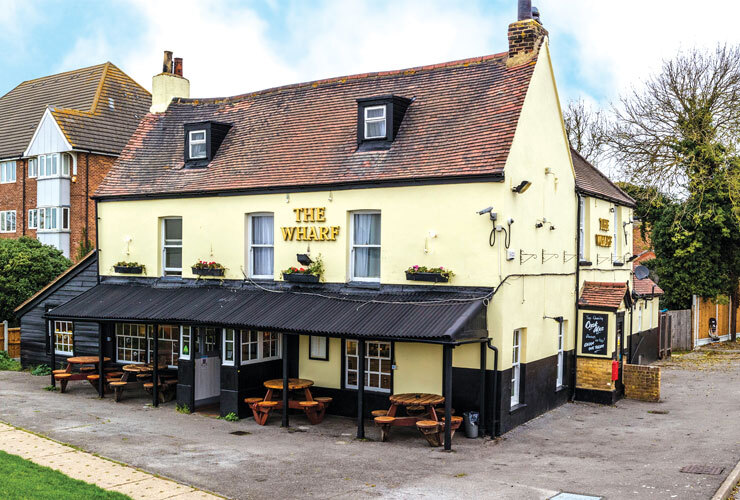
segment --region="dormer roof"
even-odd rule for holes
[[[174,99],[165,113],[149,115],[143,120],[95,195],[99,198],[153,196],[174,196],[281,189],[327,189],[335,187],[473,179],[500,180],[537,58],[519,66],[507,67],[507,53],[397,71],[361,74],[275,88],[228,98],[210,99]],[[358,99],[383,95],[402,96],[410,101],[392,143],[380,150],[363,150],[357,139]],[[184,168],[184,124],[201,121],[228,122],[232,127],[206,170]]]

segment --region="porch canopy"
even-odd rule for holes
[[[77,321],[199,324],[239,328],[250,328],[288,333],[340,337],[384,339],[455,344],[487,338],[484,301],[485,293],[406,291],[395,293],[377,292],[347,293],[301,290],[268,290],[259,288],[195,287],[157,287],[129,284],[110,284],[102,283],[46,314],[47,318]]]

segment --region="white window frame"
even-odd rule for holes
[[[374,106],[369,106],[365,107],[363,112],[364,116],[363,124],[364,126],[364,139],[368,140],[373,139],[383,139],[388,137],[388,133],[387,114],[387,105],[376,105]],[[382,121],[384,124],[384,129],[385,133],[383,135],[373,136],[368,135],[368,123],[377,123]],[[383,117],[378,117],[368,118],[368,112],[371,110],[376,110],[381,108],[383,111]]]
[[[38,209],[29,209],[28,212],[28,228],[31,229],[37,229],[38,227]]]
[[[513,333],[512,365],[511,384],[512,387],[511,392],[510,406],[512,407],[519,405],[521,401],[521,357],[522,329],[516,329]]]
[[[63,164],[62,154],[58,153],[52,153],[54,154],[38,155],[37,160],[37,178],[42,179],[64,177],[69,177],[69,171],[65,174],[63,173],[62,162]],[[72,161],[70,158],[70,165]]]
[[[184,232],[184,228],[182,224],[182,217],[163,217],[161,220],[161,247],[162,269],[162,276],[182,277],[183,272],[183,268],[169,268],[166,266],[167,258],[167,248],[180,248],[181,252],[181,267],[182,265],[182,256],[183,244],[182,233],[179,245],[172,243],[168,244],[166,237],[166,221],[171,220],[181,220],[181,231]],[[179,240],[170,240],[174,242]]]
[[[613,233],[613,245],[614,257],[613,262],[617,262],[620,261],[619,251],[620,249],[618,234],[618,224],[619,206],[614,204],[613,226],[614,224]]]
[[[274,258],[275,254],[274,249],[275,236],[274,232],[275,226],[274,212],[259,212],[257,213],[248,214],[247,221],[247,233],[248,255],[248,263],[247,268],[249,271],[249,275],[251,278],[262,279],[274,279]],[[271,217],[273,221],[273,244],[254,244],[253,242],[252,219],[255,217]],[[255,248],[271,248],[273,252],[273,266],[272,273],[268,275],[260,275],[254,274],[254,260],[253,249]]]
[[[381,260],[382,258],[382,218],[381,211],[377,210],[361,210],[350,212],[350,263],[350,281],[380,283],[380,276],[382,272],[382,268],[379,268],[379,277],[359,277],[355,276],[355,260],[354,256],[356,248],[379,248],[381,253]],[[375,214],[381,216],[381,243],[376,245],[374,244],[360,245],[354,243],[355,225],[355,215],[373,215]]]
[[[193,160],[200,159],[207,159],[208,155],[207,148],[207,132],[204,128],[199,130],[193,130],[189,131],[188,136],[188,158]],[[193,156],[193,145],[200,145],[200,143],[204,145],[206,149],[202,156]],[[203,139],[193,139],[193,135],[203,133]]]
[[[642,304],[638,304],[638,332],[642,332],[642,323],[643,309]]]
[[[393,343],[389,341],[365,341],[365,374],[369,383],[372,379],[371,375],[378,375],[379,384],[382,384],[381,380],[383,375],[389,376],[391,387],[385,388],[373,386],[366,384],[364,388],[367,391],[386,393],[391,393],[393,382],[392,372],[393,374]],[[355,349],[356,355],[349,355],[350,350],[349,347],[351,343],[357,343],[357,340],[346,339],[345,344],[344,354],[345,358],[345,368],[344,379],[345,387],[351,389],[357,389],[358,385],[349,383],[349,373],[355,373],[359,383],[359,353],[357,352],[358,344]],[[388,344],[388,357],[378,355],[374,356],[369,355],[369,344],[373,343],[378,344],[378,352],[380,352],[380,344]],[[378,370],[370,370],[371,359],[378,359]],[[350,369],[349,358],[357,358],[356,369]],[[387,373],[382,371],[382,361],[387,361],[390,368]]]
[[[251,342],[251,333],[257,333],[257,357],[253,359],[245,359],[245,356],[241,355],[240,364],[242,365],[251,364],[273,360],[282,359],[282,343],[283,339],[281,333],[252,330],[241,330],[241,341],[239,345],[240,353],[243,353],[243,346],[246,344],[252,344],[255,342]],[[266,334],[277,335],[276,341],[276,355],[272,356],[265,356],[264,347],[264,343],[266,339]]]
[[[565,326],[565,321],[558,321],[558,348],[557,369],[557,373],[556,388],[562,388],[564,381],[564,360],[565,362],[564,354]]]
[[[15,183],[17,176],[17,166],[16,161],[5,161],[0,163],[0,184]]]
[[[36,225],[36,229],[41,232],[70,232],[70,207],[66,206],[48,206],[46,207],[38,207],[36,210],[37,218]],[[53,227],[46,227],[50,225]]]
[[[17,226],[17,218],[15,210],[0,211],[0,233],[15,233]]]
[[[180,352],[179,359],[189,360],[191,359],[192,345],[192,327],[183,325],[180,328]],[[185,348],[187,345],[187,352],[185,352]]]
[[[34,158],[29,158],[28,161],[28,177],[31,178],[36,178],[38,175],[38,160],[35,156]]]
[[[236,346],[237,329],[231,328],[223,328],[222,333],[222,365],[227,366],[235,366],[236,350],[235,352]],[[227,346],[230,344],[231,350],[231,356],[229,360],[227,357],[228,350]],[[231,335],[231,339],[228,339],[229,334]]]
[[[180,331],[179,327],[172,325],[159,325],[156,337],[158,342],[170,343],[169,349],[158,349],[158,354],[161,356],[163,352],[167,352],[173,362],[172,364],[167,364],[168,368],[174,369],[178,368],[177,360],[175,360],[175,356],[177,356],[179,360],[180,348],[179,344],[180,336]],[[154,347],[154,337],[152,334],[148,334],[148,363],[153,363]],[[173,328],[177,333],[172,338],[160,337],[160,331],[164,331],[164,328],[170,329],[171,333]],[[147,331],[153,333],[153,329]]]
[[[585,259],[586,240],[585,233],[585,200],[583,196],[579,196],[579,261],[584,261]]]
[[[649,327],[648,330],[652,329],[653,320],[652,301],[646,300],[645,304],[645,308],[648,316],[648,323]]]
[[[74,353],[74,325],[72,321],[54,321],[53,325],[54,331],[54,348],[55,354],[72,356]],[[60,350],[59,346],[66,347],[61,349]]]
[[[122,364],[143,364],[147,362],[147,348],[152,331],[151,325],[140,324],[136,323],[115,323],[115,352],[116,362]],[[119,356],[119,349],[129,353],[140,352],[139,360],[134,360],[132,355],[123,357]],[[125,347],[125,338],[131,338],[131,347]],[[138,334],[141,327],[144,327],[145,334],[143,337]],[[124,340],[124,345],[119,347],[119,339]],[[136,335],[132,335],[132,328],[136,328]],[[135,348],[133,347],[134,339],[139,346]]]

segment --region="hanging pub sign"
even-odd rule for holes
[[[582,354],[601,355],[607,355],[608,324],[608,314],[584,313],[583,318],[582,343]]]
[[[612,245],[612,236],[609,236],[597,234],[596,236],[595,234],[596,245],[600,247],[611,247]]]
[[[339,233],[340,226],[312,225],[300,226],[296,226],[280,227],[284,241],[335,241]],[[299,208],[293,209],[295,214],[297,223],[326,223],[325,207],[315,207],[313,208]]]

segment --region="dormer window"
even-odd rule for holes
[[[387,95],[374,97],[357,99],[358,107],[358,124],[357,129],[358,151],[369,151],[389,149],[398,134],[404,116],[412,100],[400,96]]]
[[[364,118],[364,139],[386,139],[386,105],[381,106],[373,106],[365,107],[364,110],[365,117]]]
[[[189,131],[189,159],[202,159],[207,158],[206,139],[206,130]]]
[[[231,127],[231,124],[209,121],[204,122],[192,123],[184,124],[185,139],[184,152],[185,168],[189,168],[206,167],[213,159]]]

